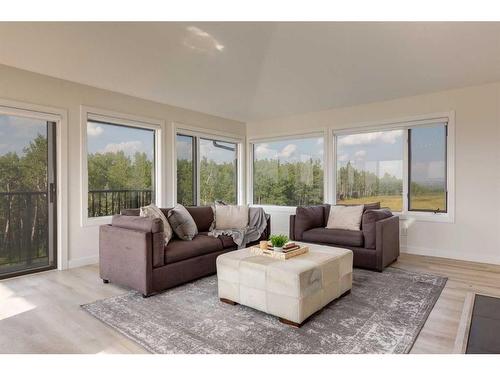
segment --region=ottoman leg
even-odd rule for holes
[[[232,305],[237,305],[238,303],[228,299],[224,298],[220,298],[220,301],[224,303],[226,303]]]
[[[297,323],[280,317],[279,320],[280,322],[284,324],[289,325],[296,328],[300,328],[302,325],[301,323]]]

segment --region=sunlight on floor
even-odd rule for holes
[[[35,309],[37,306],[29,302],[23,297],[15,297],[13,291],[4,285],[0,285],[0,320],[1,320],[23,313]]]

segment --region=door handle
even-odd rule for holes
[[[56,193],[55,183],[50,183],[49,186],[49,202],[53,204],[55,199]]]

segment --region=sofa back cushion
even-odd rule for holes
[[[245,205],[223,205],[215,204],[215,229],[219,230],[234,229],[242,229],[247,227],[249,222],[249,207]]]
[[[376,222],[383,219],[393,216],[392,212],[388,209],[376,209],[374,210],[368,210],[363,213],[362,222],[362,231],[364,236],[364,240],[365,248],[375,249],[376,245]]]
[[[297,240],[302,240],[302,233],[310,229],[320,227],[324,227],[324,221],[325,205],[317,205],[314,206],[297,207],[296,211],[295,222],[295,231],[294,235]]]
[[[178,204],[168,212],[167,218],[173,230],[176,234],[181,240],[191,241],[198,233],[197,225],[191,215],[183,205]]]
[[[191,215],[197,226],[198,232],[205,232],[209,231],[212,224],[214,220],[214,213],[212,207],[208,206],[190,206],[185,208]]]

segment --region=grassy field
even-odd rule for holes
[[[377,196],[358,198],[339,200],[338,204],[363,204],[381,201],[381,207],[387,207],[396,212],[402,211],[402,195],[397,195],[389,196]],[[446,197],[444,193],[432,193],[434,194],[429,194],[412,197],[411,204],[412,202],[412,209],[430,209],[435,210],[439,209],[443,210],[445,206]]]

